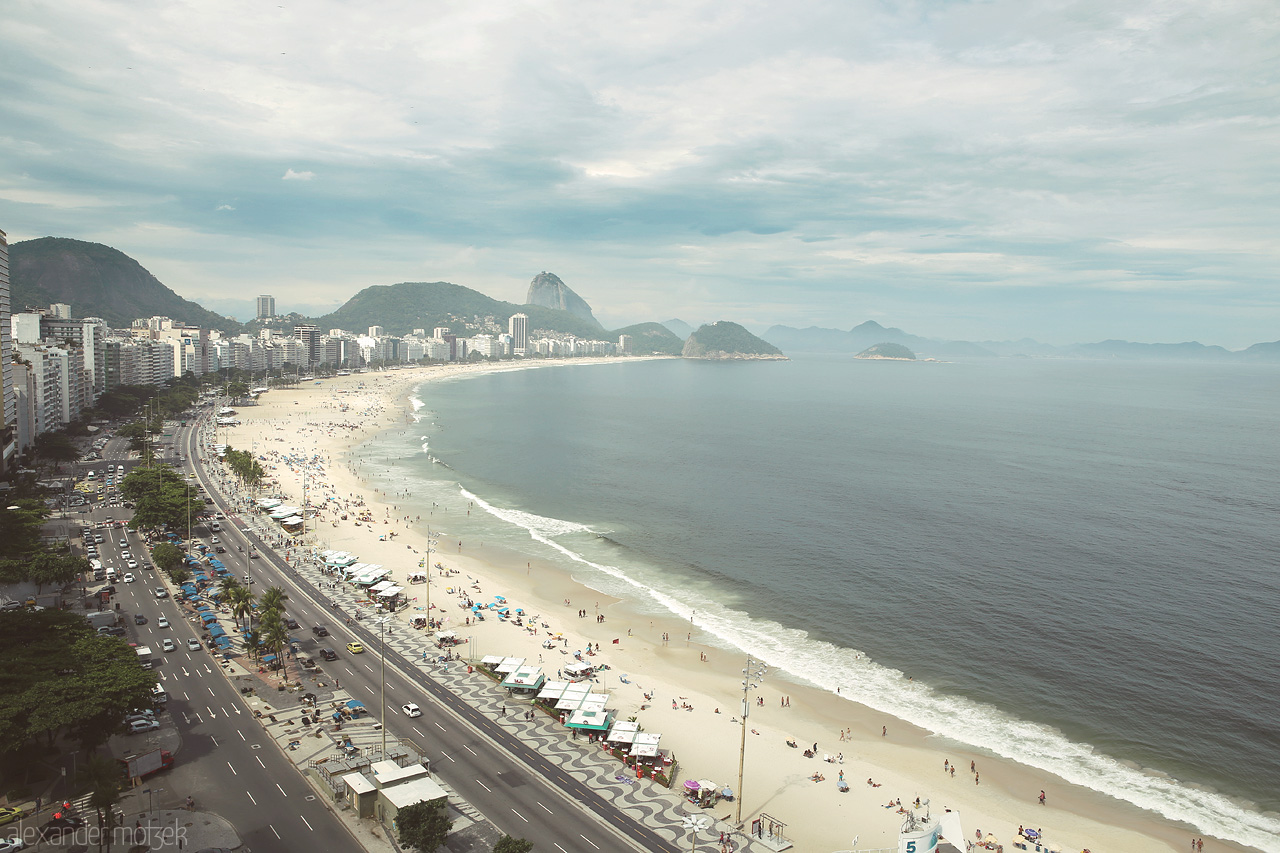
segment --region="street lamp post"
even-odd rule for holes
[[[380,630],[381,683],[381,709],[380,714],[383,719],[381,730],[381,739],[382,757],[385,761],[387,753],[386,734],[387,724],[385,662],[385,638],[386,626],[390,617],[384,616],[379,620]]]
[[[757,681],[763,680],[768,668],[761,661],[757,661],[748,655],[745,667],[742,671],[744,678],[742,682],[743,688],[743,696],[741,704],[741,730],[738,784],[736,794],[735,825],[741,829],[742,823],[742,810],[747,720],[750,706],[749,697],[749,690],[758,687],[758,683],[753,683],[753,679]]]

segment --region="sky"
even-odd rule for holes
[[[877,0],[522,2],[250,2],[246,0],[7,0],[0,12],[0,225],[12,242],[51,234],[109,244],[135,258],[175,291],[218,311],[243,314],[258,293],[274,294],[279,311],[327,312],[367,285],[446,280],[518,303],[539,271],[556,272],[610,329],[646,320],[736,321],[758,331],[776,324],[848,328],[869,319],[929,337],[975,340],[1202,342],[1236,348],[1280,338],[1280,132],[1280,5],[1273,0],[896,2]]]

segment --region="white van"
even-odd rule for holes
[[[113,568],[107,568],[105,572],[107,583],[114,583],[117,578],[117,571]]]
[[[91,569],[97,572],[103,570],[103,565],[100,559],[90,559]]]

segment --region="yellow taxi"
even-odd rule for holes
[[[349,653],[354,654],[362,654],[365,650],[362,644],[357,642],[349,642],[346,647]]]

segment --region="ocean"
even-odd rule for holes
[[[366,474],[389,490],[411,491],[419,508],[435,502],[458,516],[473,504],[466,537],[562,567],[595,588],[694,620],[705,641],[755,654],[799,679],[915,723],[943,737],[1023,762],[1217,836],[1280,851],[1280,494],[1275,485],[1280,466],[1280,370],[1277,366],[1005,359],[943,364],[857,361],[843,356],[803,356],[787,362],[718,363],[670,360],[516,371],[436,383],[415,392],[416,423],[407,433],[384,436],[358,451]]]

